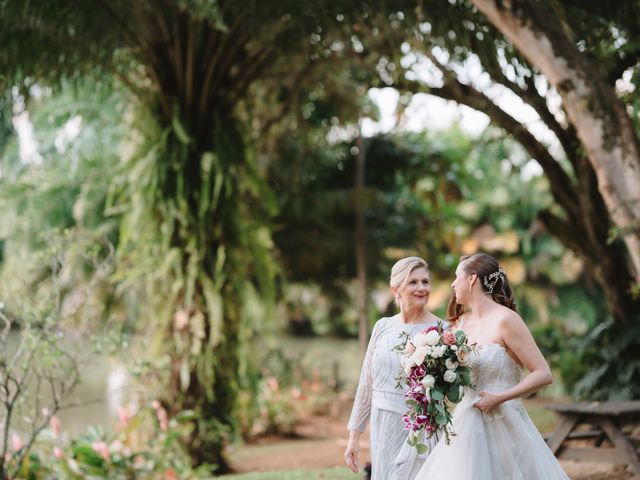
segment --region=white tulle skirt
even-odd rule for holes
[[[473,406],[473,399],[465,399],[456,408],[453,417],[452,429],[456,433],[448,446],[443,439],[433,449],[418,474],[415,480],[570,480],[562,468],[533,423],[519,400],[513,400],[502,404],[490,413],[482,413]]]

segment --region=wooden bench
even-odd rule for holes
[[[637,433],[640,422],[640,401],[612,401],[608,402],[591,402],[568,404],[551,404],[546,407],[559,415],[561,419],[560,424],[547,440],[548,446],[559,459],[563,459],[588,462],[603,462],[629,465],[636,475],[640,475],[640,459],[638,455],[638,448],[640,444],[640,438],[634,438]],[[582,445],[574,445],[577,440]]]

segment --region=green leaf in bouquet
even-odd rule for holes
[[[444,399],[444,396],[442,392],[434,388],[431,392],[431,397],[433,400],[440,401]]]
[[[435,413],[436,407],[437,404],[434,402],[430,402],[428,405],[427,409],[427,413],[430,415],[432,415]]]
[[[462,367],[458,369],[458,373],[460,376],[462,380],[464,385],[470,386],[472,382],[471,381],[471,370],[467,367]]]
[[[461,330],[456,330],[455,333],[456,341],[457,343],[461,343],[465,341],[466,337],[466,334]]]
[[[455,403],[459,402],[460,398],[460,390],[458,386],[456,385],[452,385],[447,391],[447,397],[450,401]]]
[[[447,416],[444,414],[438,413],[438,415],[436,417],[436,423],[439,425],[444,426],[447,422]]]
[[[424,444],[419,443],[415,445],[418,455],[420,455],[425,453],[428,451],[428,447]]]

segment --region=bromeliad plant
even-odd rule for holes
[[[464,395],[464,387],[473,387],[471,380],[471,370],[468,365],[469,356],[474,349],[468,343],[465,331],[445,329],[440,321],[437,325],[430,327],[417,334],[411,339],[407,333],[401,334],[401,341],[394,349],[400,353],[402,369],[397,378],[397,388],[404,389],[408,411],[403,417],[405,429],[411,431],[407,442],[421,453],[427,452],[427,447],[421,440],[444,434],[447,445],[454,434],[451,428],[453,407],[461,401]]]

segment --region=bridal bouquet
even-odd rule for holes
[[[473,387],[471,380],[471,371],[468,365],[469,356],[473,349],[463,330],[444,330],[442,323],[438,322],[437,326],[430,327],[417,334],[411,339],[407,333],[401,334],[401,342],[393,349],[398,351],[401,357],[402,370],[397,378],[397,389],[407,385],[409,389],[405,394],[408,411],[403,417],[405,429],[410,431],[408,443],[416,448],[420,454],[428,449],[421,441],[426,434],[427,438],[444,434],[448,445],[454,433],[451,429],[452,410],[455,405],[461,401],[464,395],[463,387]]]

